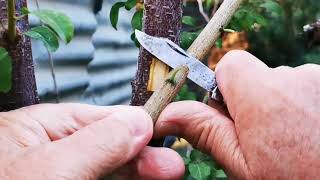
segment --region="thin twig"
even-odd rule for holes
[[[210,20],[208,16],[204,11],[203,7],[203,3],[202,0],[197,0],[198,4],[199,10],[201,14],[204,18],[206,21],[207,22],[211,21]]]
[[[41,9],[40,8],[38,0],[35,1],[36,3],[37,10]]]
[[[188,0],[183,0],[183,6],[186,6]]]
[[[4,30],[6,30],[6,28],[2,21],[0,19],[0,27]]]
[[[56,96],[56,103],[59,103],[60,102],[59,93],[57,82],[54,68],[54,64],[51,53],[50,53],[48,49],[47,50],[48,57],[50,68],[51,73],[54,85],[54,92]]]
[[[47,51],[49,64],[52,78],[54,86],[54,91],[56,98],[55,96],[56,103],[59,103],[60,101],[60,99],[58,87],[55,73],[54,64],[51,53],[48,49],[47,47],[46,49]],[[36,4],[37,10],[40,10],[40,8],[38,0],[35,0]]]
[[[211,16],[215,16],[214,15],[216,12],[219,6],[220,2],[220,0],[214,0],[214,5]],[[223,1],[224,0],[222,0],[222,1]]]

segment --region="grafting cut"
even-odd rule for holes
[[[143,29],[144,32],[152,36],[169,38],[169,39],[178,44],[179,44],[179,39],[181,27],[182,11],[182,0],[145,0],[144,12]],[[153,56],[143,48],[141,46],[140,51],[138,64],[138,68],[135,79],[132,83],[132,90],[133,88],[131,105],[140,106],[144,105],[150,97],[152,93],[147,90],[148,82],[149,81],[150,67],[152,62]]]

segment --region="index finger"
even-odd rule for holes
[[[52,141],[56,140],[61,139],[70,135],[88,125],[105,118],[116,112],[121,112],[121,110],[126,109],[126,106],[112,106],[108,107],[104,106],[98,106],[81,104],[69,103],[63,103],[61,104],[45,104],[35,105],[23,108],[13,111],[7,113],[6,116],[11,119],[15,119],[27,127],[29,127],[32,121],[38,125],[40,124]],[[17,116],[17,113],[21,115]]]

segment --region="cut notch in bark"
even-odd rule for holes
[[[149,91],[153,92],[161,87],[162,83],[165,79],[169,73],[169,69],[170,70],[168,66],[159,60],[155,58],[152,58],[152,62],[150,68],[149,79],[147,89],[147,91]]]
[[[169,74],[165,80],[160,88],[156,91],[155,91],[151,97],[144,106],[145,109],[149,114],[155,123],[158,117],[161,112],[168,104],[167,102],[171,102],[183,85],[183,83],[177,83],[186,81],[189,70],[187,66],[183,66],[175,69],[169,73]]]
[[[144,14],[143,31],[148,34],[154,36],[159,37],[163,37],[168,38],[177,44],[179,44],[179,39],[181,26],[182,12],[182,0],[144,0]],[[156,89],[165,79],[164,74],[168,74],[167,67],[163,63],[156,60],[151,54],[141,47],[139,56],[138,67],[135,79],[132,83],[132,96],[131,105],[139,106],[143,106],[147,101],[152,94],[152,90]],[[153,67],[151,72],[150,69],[151,65]]]

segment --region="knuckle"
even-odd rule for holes
[[[246,67],[248,63],[245,61],[252,59],[251,54],[248,53],[248,52],[241,50],[231,50],[233,51],[229,51],[221,60],[217,65],[216,71],[218,75],[221,72],[225,72],[236,71],[240,70]]]
[[[121,121],[121,119],[116,116],[114,116],[109,120],[104,120],[106,121],[110,121],[110,120],[113,122],[106,123],[102,123],[99,125],[103,126],[107,126],[100,129],[100,126],[98,129],[92,126],[87,129],[89,129],[88,136],[93,136],[91,137],[97,141],[93,142],[95,149],[99,150],[114,162],[114,159],[118,157],[118,156],[113,157],[113,155],[122,154],[127,154],[129,148],[131,144],[131,136],[129,132],[129,129],[127,125]],[[99,137],[105,137],[103,138],[94,138],[98,136]],[[106,136],[106,131],[108,132],[108,136]]]

